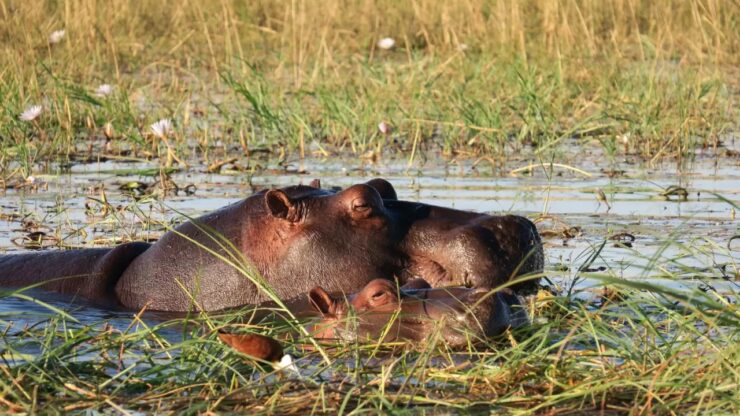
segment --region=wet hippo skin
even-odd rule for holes
[[[22,286],[39,283],[41,288],[75,295],[132,309],[146,308],[161,311],[218,310],[267,301],[271,298],[249,276],[261,276],[277,297],[288,300],[303,296],[318,285],[331,292],[353,293],[375,278],[405,281],[415,277],[427,278],[433,286],[466,285],[487,289],[508,281],[512,276],[542,272],[542,246],[534,226],[525,218],[513,216],[496,217],[398,200],[391,184],[380,178],[339,191],[320,189],[317,181],[310,186],[293,186],[259,192],[241,201],[181,225],[168,232],[155,244],[131,243],[112,248],[41,252],[0,256],[0,286]]]
[[[151,244],[140,242],[121,244],[114,248],[100,248],[76,250],[61,250],[20,254],[0,255],[0,287],[27,287],[32,285],[45,290],[83,297],[103,306],[115,306],[119,305],[115,292],[115,287],[122,274],[134,258],[150,248]]]

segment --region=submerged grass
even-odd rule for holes
[[[44,167],[43,162],[120,154],[146,158],[172,156],[205,164],[265,148],[279,157],[350,152],[373,159],[396,152],[441,153],[447,157],[484,157],[501,166],[508,157],[522,155],[535,160],[555,153],[568,137],[589,143],[595,140],[611,154],[636,155],[649,161],[690,159],[697,147],[716,148],[737,129],[736,99],[740,50],[740,11],[735,3],[716,0],[619,1],[615,2],[535,0],[464,1],[451,3],[435,0],[407,2],[374,1],[180,2],[162,0],[96,2],[91,0],[36,2],[5,0],[0,3],[0,100],[0,135],[3,176],[26,176]],[[169,142],[152,134],[148,125],[163,117],[174,119],[176,128]],[[43,113],[32,121],[19,120],[20,113],[33,104],[43,106]],[[395,47],[386,51],[375,44],[386,35],[395,39]],[[393,132],[379,132],[380,121],[393,125]],[[65,29],[61,40],[48,38],[52,31]],[[101,84],[113,85],[111,93],[97,87]]]
[[[436,335],[421,345],[381,344],[375,341],[323,345],[328,358],[315,350],[302,349],[310,340],[292,330],[292,326],[269,318],[243,323],[254,311],[216,315],[195,314],[187,318],[161,322],[136,315],[131,324],[79,323],[67,314],[51,314],[23,327],[10,323],[18,316],[0,315],[3,324],[0,372],[0,409],[5,412],[54,413],[88,409],[126,413],[136,411],[174,413],[230,412],[271,413],[382,413],[404,409],[507,413],[690,414],[736,414],[740,409],[740,311],[737,306],[739,285],[726,275],[739,272],[729,249],[716,247],[713,252],[730,260],[721,274],[718,267],[694,269],[706,285],[692,290],[670,288],[644,280],[655,275],[679,280],[688,270],[679,267],[671,277],[671,268],[656,267],[692,256],[701,260],[704,247],[695,251],[669,239],[664,244],[680,246],[679,258],[665,258],[664,250],[647,259],[643,279],[627,280],[616,276],[615,267],[600,273],[584,272],[594,257],[599,256],[600,245],[579,257],[585,261],[565,272],[547,271],[550,278],[560,283],[550,291],[542,290],[527,303],[533,324],[488,340],[476,340],[464,351],[449,351]],[[285,337],[286,350],[298,359],[299,375],[250,361],[219,342],[215,332],[222,328]]]

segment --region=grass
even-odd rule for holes
[[[218,412],[347,414],[398,412],[413,406],[416,412],[449,409],[467,412],[578,414],[735,414],[739,411],[740,315],[737,306],[737,283],[705,290],[681,291],[616,277],[611,272],[585,273],[577,266],[571,274],[555,276],[564,286],[554,294],[543,290],[529,302],[533,325],[478,344],[464,351],[450,351],[433,336],[425,345],[379,345],[372,342],[327,345],[328,363],[316,352],[300,348],[305,338],[286,341],[288,352],[299,358],[300,377],[278,372],[250,361],[217,341],[215,327],[281,336],[289,332],[289,326],[269,320],[244,325],[240,313],[223,316],[196,315],[186,319],[157,323],[137,317],[128,324],[110,326],[105,321],[80,323],[67,314],[51,314],[36,325],[20,327],[7,324],[14,316],[0,316],[4,326],[0,387],[3,392],[0,407],[3,411],[57,413],[85,409],[110,410],[123,413],[137,411],[191,413]],[[584,277],[611,289],[597,292],[584,286],[564,287]],[[658,252],[651,263],[671,263]],[[599,255],[598,249],[582,254],[588,260]],[[721,281],[721,276],[708,276],[707,281]]]
[[[535,160],[549,157],[573,138],[582,144],[597,141],[609,154],[633,156],[651,162],[692,159],[696,148],[717,149],[738,127],[734,105],[740,50],[740,12],[732,2],[700,0],[648,2],[629,0],[616,2],[535,0],[486,2],[475,0],[459,2],[423,1],[397,5],[393,1],[325,2],[182,2],[149,0],[137,2],[52,1],[41,4],[4,0],[1,4],[0,95],[4,105],[0,113],[0,162],[4,177],[24,177],[47,168],[47,161],[67,161],[80,155],[158,158],[169,167],[179,159],[206,165],[236,156],[246,160],[252,150],[266,149],[279,158],[350,153],[374,159],[415,152],[450,158],[468,157],[485,158],[498,167],[514,155]],[[175,132],[168,142],[151,134],[149,124],[166,117],[175,120]],[[32,123],[19,120],[20,113],[34,103],[44,106],[44,113]],[[375,41],[387,35],[397,40],[394,50],[379,50]],[[94,94],[98,84],[113,84],[113,94],[103,97]],[[60,43],[48,43],[51,31],[67,30]],[[376,126],[383,120],[395,127],[391,134],[381,134]],[[110,123],[109,145],[102,145],[106,125]]]

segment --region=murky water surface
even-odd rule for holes
[[[345,187],[380,175],[392,181],[402,199],[494,214],[514,213],[540,219],[537,226],[546,238],[547,267],[556,284],[571,285],[572,277],[596,248],[604,246],[588,269],[627,279],[640,279],[681,289],[709,285],[732,296],[738,292],[738,267],[740,263],[740,239],[730,240],[740,233],[731,201],[740,202],[740,162],[732,159],[699,159],[688,174],[675,174],[670,166],[653,169],[617,163],[606,172],[598,170],[599,159],[579,165],[583,173],[560,168],[537,167],[523,174],[493,177],[484,175],[473,161],[409,169],[406,160],[369,165],[357,160],[312,159],[250,176],[244,173],[173,173],[170,178],[180,187],[195,184],[194,194],[183,192],[163,198],[135,198],[120,189],[127,184],[152,184],[159,178],[144,175],[158,166],[141,162],[105,162],[73,165],[68,172],[37,176],[34,183],[20,189],[9,189],[0,198],[0,251],[19,252],[28,248],[30,233],[43,232],[43,244],[85,247],[111,245],[131,239],[159,237],[167,221],[182,221],[182,215],[197,216],[249,196],[255,188],[305,183],[319,177],[324,187]],[[35,293],[41,300],[67,311],[84,323],[98,324],[107,319],[115,327],[128,328],[131,323],[131,312],[110,312],[50,295]],[[12,321],[15,328],[42,321],[51,313],[47,306],[16,297],[0,298],[0,326]],[[660,196],[669,186],[679,186],[687,191],[686,198]],[[616,235],[631,243],[631,248],[608,239]],[[604,193],[610,206],[596,198],[599,188]],[[596,284],[581,280],[580,287]],[[108,211],[103,210],[103,198],[108,203]]]

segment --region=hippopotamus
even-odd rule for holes
[[[0,286],[37,285],[44,289],[75,295],[100,303],[126,308],[174,312],[194,310],[215,311],[272,300],[296,298],[318,286],[333,293],[351,293],[377,278],[403,283],[417,277],[427,278],[435,286],[463,285],[486,290],[505,284],[517,276],[541,273],[543,265],[542,245],[535,226],[524,217],[480,214],[400,200],[391,184],[383,179],[376,179],[338,191],[322,189],[317,180],[308,186],[300,185],[260,191],[238,202],[175,227],[154,244],[135,242],[108,248],[0,255]],[[525,283],[512,289],[527,288]]]
[[[404,341],[416,343],[428,340],[437,333],[440,341],[450,348],[462,348],[494,335],[498,335],[508,328],[521,327],[529,322],[528,316],[517,295],[509,288],[492,291],[479,288],[455,287],[433,289],[425,280],[417,278],[400,287],[397,283],[386,279],[374,279],[358,292],[345,296],[332,296],[319,286],[309,292],[308,298],[315,312],[319,314],[318,322],[309,325],[307,329],[316,340],[331,341],[354,341],[393,342]],[[218,338],[238,351],[255,359],[276,363],[283,355],[283,348],[278,340],[255,333],[241,334],[220,332]]]

